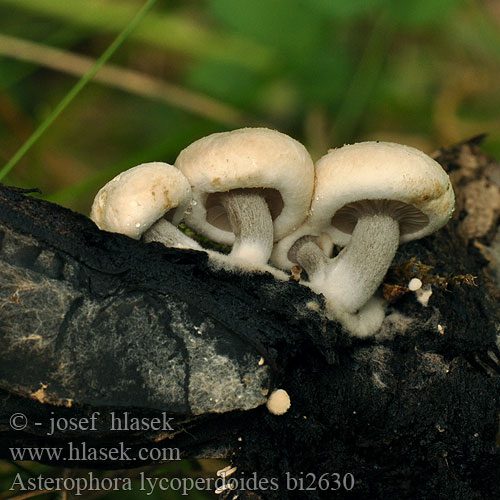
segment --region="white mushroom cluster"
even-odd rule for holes
[[[339,320],[353,335],[364,336],[374,334],[382,323],[385,313],[380,300],[374,297],[393,259],[399,244],[426,236],[445,225],[454,210],[454,195],[449,178],[438,163],[417,149],[389,142],[362,142],[331,150],[315,164],[302,144],[282,133],[264,128],[246,128],[210,135],[191,144],[180,153],[174,166],[157,162],[140,165],[118,175],[98,192],[90,216],[100,229],[121,233],[146,242],[157,241],[171,247],[203,250],[199,244],[175,227],[182,220],[192,229],[212,241],[232,246],[230,254],[221,258],[236,266],[257,269],[269,268],[268,263],[284,271],[299,266],[303,270],[301,283],[324,296],[329,314]],[[336,257],[331,256],[334,245],[344,247]]]

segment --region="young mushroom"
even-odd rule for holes
[[[189,183],[180,171],[171,165],[159,162],[152,162],[139,165],[119,174],[100,189],[95,198],[91,210],[90,217],[101,230],[123,234],[135,239],[143,238],[145,242],[158,241],[169,247],[186,248],[201,250],[200,246],[176,227],[189,207],[192,197]]]
[[[213,241],[233,246],[229,259],[257,266],[266,264],[269,259],[274,241],[284,236],[299,226],[306,217],[310,204],[314,181],[314,166],[309,154],[299,142],[280,132],[263,128],[246,128],[228,132],[216,133],[196,141],[182,151],[174,163],[190,182],[193,192],[193,209],[186,219],[188,225]]]
[[[307,271],[311,289],[323,294],[336,310],[354,315],[366,305],[382,282],[400,243],[424,237],[445,225],[454,210],[454,194],[448,176],[438,163],[417,149],[393,143],[381,142],[363,142],[332,150],[316,163],[316,183],[310,215],[302,227],[279,242],[273,251],[273,262],[283,268],[291,268],[296,262]],[[334,243],[346,247],[331,260],[317,243],[320,236],[323,242],[326,234]]]
[[[266,406],[270,413],[277,415],[282,415],[286,413],[289,409],[291,405],[290,397],[287,392],[283,389],[278,389],[273,391],[267,401]]]

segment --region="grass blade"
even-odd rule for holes
[[[57,118],[81,91],[92,79],[98,71],[112,56],[152,8],[156,4],[157,0],[148,0],[126,27],[122,30],[110,45],[97,60],[93,66],[70,90],[49,115],[39,126],[8,162],[0,171],[0,181],[8,174]]]

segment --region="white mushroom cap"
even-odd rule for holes
[[[412,291],[416,291],[422,288],[422,281],[418,278],[413,278],[409,281],[408,286],[409,290]]]
[[[271,256],[271,262],[276,266],[282,269],[290,269],[297,264],[289,259],[289,252],[292,246],[301,238],[307,236],[317,236],[317,244],[328,258],[331,254],[333,249],[333,242],[330,236],[318,226],[313,226],[310,222],[310,218],[308,218],[299,228],[276,243],[273,248]]]
[[[271,260],[280,267],[289,268],[294,265],[288,258],[288,251],[297,240],[306,235],[320,236],[325,243],[327,234],[335,244],[346,246],[357,221],[357,215],[371,204],[362,202],[378,200],[400,221],[400,242],[407,242],[430,234],[446,224],[454,209],[454,194],[448,175],[436,161],[417,149],[393,143],[372,141],[354,144],[331,150],[316,163],[316,181],[310,215],[302,227],[276,244]]]
[[[166,163],[152,162],[139,165],[119,174],[105,185],[97,194],[93,203],[90,216],[100,229],[112,232],[124,234],[138,240],[144,232],[158,220],[168,212],[175,209],[171,216],[172,224],[177,225],[190,205],[191,199],[191,191],[189,183],[182,173],[175,167]]]
[[[314,166],[309,154],[303,145],[285,134],[265,128],[245,128],[227,132],[212,134],[193,143],[182,151],[176,160],[175,164],[189,180],[193,191],[193,210],[185,220],[191,227],[214,241],[230,245],[234,243],[235,238],[224,210],[218,201],[215,193],[226,192],[234,189],[255,188],[263,189],[274,221],[274,239],[279,239],[296,228],[307,216],[314,184]]]
[[[311,208],[311,225],[324,228],[336,244],[343,246],[347,244],[356,222],[355,214],[356,208],[349,210],[346,206],[366,200],[388,200],[387,207],[391,207],[400,224],[400,242],[406,242],[427,236],[446,224],[454,209],[454,194],[449,177],[437,162],[419,150],[408,146],[386,142],[363,142],[332,150],[316,163],[316,188]]]

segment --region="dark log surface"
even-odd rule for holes
[[[250,274],[214,269],[204,253],[170,249],[99,231],[88,218],[7,187],[0,187],[0,457],[9,458],[12,446],[67,447],[85,442],[88,447],[108,447],[123,443],[135,453],[139,448],[178,448],[183,456],[227,457],[239,467],[237,477],[279,478],[280,490],[261,492],[262,498],[407,498],[500,499],[500,450],[496,444],[500,399],[498,335],[499,315],[494,244],[500,207],[488,205],[486,193],[499,193],[500,167],[486,158],[474,140],[440,151],[436,157],[450,173],[458,196],[455,218],[436,235],[401,246],[382,290],[390,302],[385,322],[375,338],[354,339],[322,314],[323,300],[294,281],[279,281],[269,274]],[[306,486],[325,473],[353,474],[356,481],[353,492],[287,491],[284,473],[307,479]],[[172,429],[111,431],[111,414],[122,415],[124,411],[146,420],[165,415],[172,418]],[[290,411],[279,417],[270,414],[262,404],[273,387],[285,388],[293,401]],[[69,461],[44,458],[44,462],[98,468],[136,467],[141,463],[128,458]],[[50,436],[51,418],[86,419],[99,411],[95,431],[61,430]],[[418,277],[433,290],[425,308],[406,287],[410,277]],[[27,416],[27,427],[21,431],[12,430],[10,419],[16,412]]]

